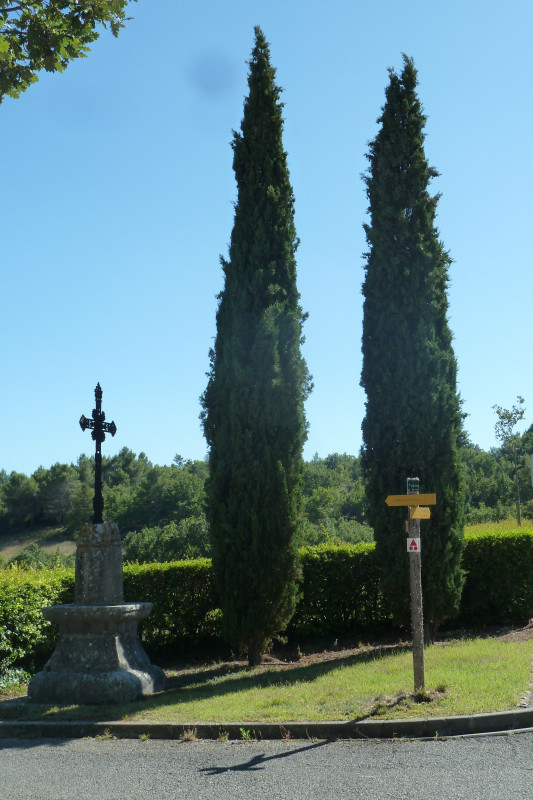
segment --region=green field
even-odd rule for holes
[[[474,525],[466,526],[465,531],[466,534],[473,533],[491,533],[517,531],[529,531],[533,530],[533,519],[526,519],[522,518],[520,528],[518,525],[515,517],[497,522],[478,523]]]

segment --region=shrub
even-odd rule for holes
[[[197,517],[191,517],[160,527],[145,527],[140,532],[132,531],[127,534],[124,540],[125,556],[128,560],[146,563],[155,562],[165,562],[199,558],[209,556],[210,548],[206,518],[203,514]]]
[[[300,551],[303,571],[303,581],[300,600],[288,629],[291,636],[337,635],[374,629],[388,622],[378,590],[378,575],[373,542],[355,545],[322,545],[312,548],[305,548]]]
[[[178,644],[189,645],[220,636],[220,615],[217,611],[218,605],[216,598],[210,562],[207,558],[190,561],[185,561],[160,564],[124,564],[124,596],[126,602],[148,601],[153,603],[151,614],[140,626],[140,631],[143,642],[152,650]]]
[[[329,523],[331,523],[331,528],[330,532],[331,538],[331,543],[339,545],[344,543],[349,544],[356,544],[364,542],[370,543],[374,540],[372,528],[356,520],[341,518],[337,520],[324,520],[324,526],[329,529]]]
[[[500,624],[506,622],[516,622],[528,619],[533,615],[533,531],[506,531],[490,530],[482,533],[471,533],[466,535],[463,565],[467,575],[463,593],[459,618],[462,623],[479,625]]]
[[[41,609],[45,606],[72,602],[74,593],[74,575],[72,571],[62,568],[55,569],[25,570],[12,567],[0,572],[0,674],[5,674],[14,663],[19,662],[32,666],[36,658],[42,658],[52,651],[56,636],[56,629],[42,616]]]
[[[354,544],[373,541],[373,530],[367,525],[352,519],[325,517],[316,523],[305,520],[299,528],[296,540],[299,548],[307,548],[322,545],[331,545]]]
[[[300,550],[303,576],[298,605],[287,631],[292,640],[313,636],[329,636],[369,634],[390,623],[378,587],[378,567],[373,543],[334,546],[329,543]],[[150,601],[153,605],[151,613],[140,627],[143,643],[152,651],[168,647],[190,648],[207,641],[219,643],[221,636],[220,613],[209,559],[158,564],[124,564],[124,589],[126,602]],[[533,531],[490,531],[466,534],[463,561],[466,577],[459,620],[461,625],[486,625],[521,622],[533,616]],[[12,567],[0,572],[0,680],[16,664],[32,667],[50,654],[55,644],[56,629],[41,616],[43,606],[73,602],[74,572],[63,568],[27,570]]]
[[[66,555],[60,552],[58,546],[53,554],[42,549],[34,542],[11,558],[7,563],[7,567],[14,566],[24,570],[33,569],[53,569],[57,567],[62,567],[73,568],[75,564],[75,555]]]
[[[477,508],[471,507],[467,508],[466,513],[466,525],[472,525],[489,522],[498,522],[506,519],[513,515],[513,510],[511,506],[506,506],[499,502],[493,507],[487,507],[482,501]]]

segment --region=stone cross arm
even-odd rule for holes
[[[102,410],[101,406],[102,398],[102,390],[99,382],[95,389],[95,407],[92,412],[92,418],[88,418],[82,415],[79,422],[81,430],[92,429],[92,439],[96,442],[95,453],[95,491],[93,503],[94,514],[93,517],[93,523],[98,524],[103,522],[103,505],[101,466],[101,445],[105,438],[105,434],[109,433],[114,436],[117,429],[114,421],[110,423],[105,422],[105,414]]]
[[[100,412],[100,419],[90,419],[82,415],[79,422],[80,426],[83,431],[87,429],[92,429],[92,436],[93,440],[102,442],[105,438],[105,433],[110,433],[113,437],[117,430],[115,422],[113,420],[111,423],[105,422],[105,412]],[[96,408],[93,412],[93,417],[96,416]]]

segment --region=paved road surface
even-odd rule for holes
[[[119,740],[0,740],[0,800],[183,800],[254,800],[259,793],[270,800],[318,800],[322,798],[384,800],[533,800],[533,732],[508,735],[441,741],[401,741],[395,742],[357,741],[319,742],[300,741],[230,742],[198,742]]]

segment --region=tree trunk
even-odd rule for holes
[[[248,650],[248,666],[252,667],[260,665],[262,660],[262,651],[263,649],[260,643],[256,642],[252,642],[248,644],[247,652]]]
[[[439,624],[437,623],[428,622],[424,621],[424,643],[426,646],[434,643]]]

